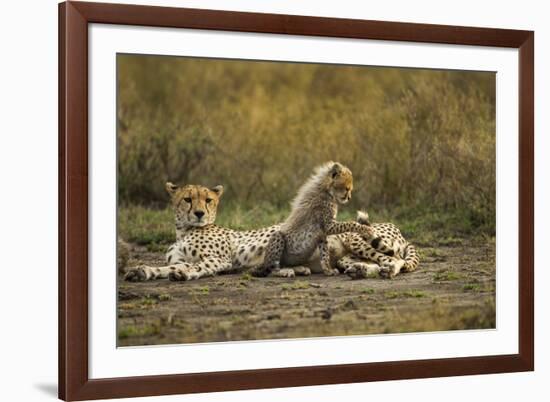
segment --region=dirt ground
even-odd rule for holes
[[[495,328],[495,241],[464,239],[437,248],[419,247],[421,262],[417,272],[399,275],[392,280],[376,279],[352,280],[346,276],[328,277],[317,275],[290,279],[280,278],[252,278],[247,273],[230,274],[188,282],[171,282],[167,280],[138,283],[125,282],[119,276],[118,299],[118,346],[186,343],[349,335],[489,328]],[[147,264],[161,265],[164,259],[161,252],[154,253],[133,245],[129,263],[140,261]]]

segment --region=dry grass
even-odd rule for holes
[[[332,158],[348,165],[354,173],[356,187],[350,209],[363,208],[378,211],[406,206],[408,210],[458,211],[475,227],[490,233],[495,230],[495,75],[491,73],[258,62],[119,55],[118,152],[119,198],[123,206],[136,204],[163,207],[166,201],[163,185],[166,180],[182,183],[223,184],[226,189],[226,201],[233,203],[230,226],[238,226],[243,215],[258,215],[257,223],[267,213],[285,211],[296,190],[316,165]]]

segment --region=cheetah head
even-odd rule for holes
[[[176,228],[181,230],[187,227],[202,227],[214,223],[216,217],[217,207],[221,196],[223,192],[223,186],[219,185],[213,188],[209,188],[199,185],[187,185],[179,187],[167,181],[165,187],[171,198],[171,202],[175,212],[176,220]]]
[[[347,203],[351,199],[351,195],[353,188],[353,178],[350,169],[339,163],[335,162],[330,169],[328,173],[328,191],[336,201],[342,204]]]

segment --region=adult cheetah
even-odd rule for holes
[[[357,222],[372,226],[377,236],[381,238],[384,243],[384,248],[372,246],[356,233],[346,233],[328,238],[328,246],[331,259],[338,269],[354,279],[370,278],[380,276],[387,278],[392,278],[400,273],[411,272],[415,271],[419,265],[420,259],[415,247],[405,239],[397,226],[392,223],[370,223],[367,212],[357,211]]]
[[[224,272],[253,267],[263,262],[265,248],[271,236],[279,229],[278,225],[256,230],[244,231],[239,231],[214,225],[219,201],[223,193],[223,186],[218,186],[211,188],[199,185],[188,185],[179,187],[171,183],[166,183],[166,189],[170,196],[175,213],[176,233],[176,243],[169,247],[166,257],[168,265],[159,267],[152,267],[143,265],[130,269],[125,275],[125,279],[129,281],[140,281],[167,278],[174,281],[191,280]],[[272,275],[286,277],[298,274],[310,274],[309,270],[279,269]]]

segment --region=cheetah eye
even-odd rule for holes
[[[183,199],[185,200],[184,201],[188,203],[191,203],[192,199],[191,201],[191,198],[187,197]]]
[[[208,205],[212,200],[211,198],[210,198],[208,198],[205,200]]]

